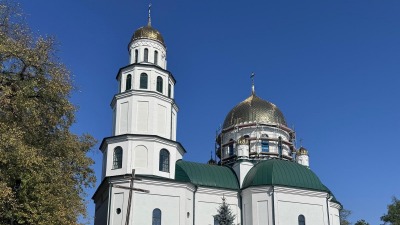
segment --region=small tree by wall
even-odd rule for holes
[[[218,221],[218,225],[233,225],[236,217],[236,214],[235,216],[230,208],[230,207],[226,202],[226,201],[225,197],[222,197],[222,203],[218,209],[218,213],[215,217],[216,221]]]

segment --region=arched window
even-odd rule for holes
[[[144,50],[144,62],[148,62],[148,50],[146,47]]]
[[[298,225],[305,225],[306,223],[305,224],[305,219],[304,215],[299,215],[298,218]]]
[[[129,74],[128,73],[126,80],[126,91],[131,89],[132,85],[132,76]]]
[[[153,210],[152,217],[152,225],[161,225],[161,210],[157,208]]]
[[[229,156],[233,156],[234,154],[234,148],[233,139],[230,139],[230,143],[228,148],[228,152]]]
[[[158,76],[157,79],[157,83],[156,90],[161,93],[163,92],[163,81],[162,77]]]
[[[112,167],[113,169],[117,169],[122,168],[122,162],[123,152],[122,148],[118,146],[118,147],[115,148],[113,154],[113,165]]]
[[[142,73],[140,77],[140,89],[147,89],[148,87],[148,75],[146,73]]]
[[[171,98],[171,84],[168,84],[168,97]]]
[[[155,51],[154,54],[154,64],[158,65],[158,51]]]
[[[261,148],[262,152],[269,152],[269,141],[264,139],[262,139],[261,142]],[[264,138],[268,138],[268,135],[264,134],[263,133],[261,137]]]
[[[169,162],[170,154],[167,149],[163,149],[160,151],[159,164],[159,171],[165,172],[169,172]]]
[[[138,59],[139,55],[138,56],[138,51],[136,48],[135,53],[135,61],[133,62],[138,63]]]

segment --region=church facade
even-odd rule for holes
[[[215,218],[219,206],[222,202],[221,197],[225,198],[236,218],[233,224],[252,225],[289,225],[298,224],[339,225],[339,211],[341,206],[332,193],[309,168],[308,151],[301,146],[298,150],[295,145],[295,132],[287,126],[283,113],[273,104],[257,96],[253,87],[249,97],[237,105],[227,114],[222,128],[216,140],[218,161],[211,160],[206,164],[182,160],[186,150],[176,139],[177,117],[179,109],[174,99],[175,78],[171,72],[167,70],[167,55],[165,42],[160,32],[152,27],[149,14],[149,20],[147,25],[136,30],[129,44],[130,64],[120,69],[116,78],[119,85],[119,91],[114,97],[111,103],[113,114],[113,135],[103,139],[100,148],[103,155],[101,183],[92,198],[95,204],[95,225],[213,225],[218,223]]]

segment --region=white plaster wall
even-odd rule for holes
[[[160,76],[163,80],[163,89],[162,94],[168,97],[168,84],[171,84],[171,98],[175,97],[174,96],[174,83],[172,78],[166,71],[160,70],[153,68],[136,65],[129,67],[123,69],[119,78],[120,82],[120,93],[127,91],[126,88],[126,84],[127,76],[130,75],[132,76],[132,83],[131,90],[139,90],[156,91],[157,77]],[[145,72],[148,76],[148,85],[147,89],[140,89],[140,75]]]
[[[211,188],[199,187],[195,195],[195,203],[196,201],[195,210],[195,225],[214,225],[214,215],[216,215],[219,207],[222,203],[222,197],[225,197],[227,203],[230,207],[232,211],[236,216],[235,223],[233,224],[240,224],[241,218],[241,213],[239,207],[238,193],[235,191],[216,189]]]
[[[143,134],[156,135],[172,140],[176,139],[176,126],[177,120],[172,117],[177,115],[178,109],[173,100],[165,97],[157,93],[151,93],[131,91],[119,95],[114,102],[116,109],[115,135],[128,134]],[[161,117],[165,119],[162,123],[160,120],[160,114],[166,114]],[[148,109],[144,110],[142,105],[147,105]],[[147,113],[146,117],[143,113]],[[164,124],[162,128],[160,126]]]
[[[262,187],[256,187],[248,188],[242,191],[242,206],[244,209],[244,217],[243,219],[244,225],[266,225],[273,224],[272,213],[272,198],[271,196],[272,192],[272,188],[267,186]]]
[[[136,188],[144,189],[149,191],[149,193],[133,192],[132,202],[130,216],[130,224],[135,225],[152,224],[152,211],[157,208],[161,210],[161,224],[186,225],[190,225],[192,206],[192,201],[188,201],[188,197],[191,200],[192,192],[194,187],[183,184],[158,180],[150,180],[145,178],[141,181],[135,181],[134,186]],[[111,202],[110,207],[110,225],[120,225],[118,217],[122,214],[122,224],[125,224],[125,218],[126,218],[129,190],[113,187],[111,190],[111,196],[122,193],[124,196],[124,200],[119,202]],[[122,181],[120,182],[112,182],[122,186],[129,187],[129,181]],[[121,214],[116,214],[117,207],[121,207],[122,211]],[[187,217],[187,212],[189,212],[189,217]]]
[[[134,168],[136,174],[154,175],[173,179],[175,176],[175,164],[177,160],[182,159],[184,152],[180,148],[176,142],[165,140],[155,137],[137,137],[133,136],[131,137],[125,137],[115,138],[107,143],[107,147],[103,151],[107,152],[105,176],[114,176],[128,174],[130,174]],[[170,163],[169,172],[165,172],[159,171],[159,153],[161,149],[165,149],[169,151],[170,155]],[[145,167],[142,161],[139,165],[135,165],[135,148],[141,145],[147,149],[147,162]],[[119,146],[123,149],[122,168],[118,169],[112,169],[113,161],[113,150]],[[140,156],[142,160],[144,156]]]
[[[140,40],[133,41],[130,45],[129,49],[130,53],[130,61],[129,59],[130,64],[136,63],[135,62],[135,50],[138,50],[139,55],[138,62],[139,63],[145,63],[144,60],[144,50],[146,47],[149,51],[148,59],[148,63],[154,63],[154,51],[158,51],[158,63],[157,65],[164,69],[166,69],[167,65],[166,56],[166,50],[164,46],[158,42],[156,41],[144,39],[138,39]]]
[[[251,168],[254,166],[253,163],[246,161],[242,161],[238,163],[236,162],[232,167],[232,168],[235,172],[237,177],[238,177],[240,187],[242,187],[242,186],[244,179]]]
[[[327,194],[322,192],[310,191],[288,188],[279,187],[275,189],[275,196],[276,208],[275,206],[276,214],[276,225],[298,224],[298,215],[304,215],[306,224],[311,224],[328,225]]]
[[[340,225],[340,222],[339,211],[341,207],[339,204],[332,202],[330,202],[329,212],[330,214],[330,225]]]

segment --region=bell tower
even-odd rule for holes
[[[151,175],[169,178],[175,178],[175,162],[183,157],[185,150],[176,140],[176,131],[178,107],[174,99],[174,86],[176,82],[171,72],[167,70],[166,49],[164,40],[160,32],[152,27],[151,23],[150,6],[149,8],[148,24],[135,31],[128,46],[129,56],[129,65],[120,68],[116,77],[119,87],[119,92],[112,98],[111,106],[113,113],[113,129],[112,136],[104,139],[100,147],[103,154],[103,169],[102,178],[107,177],[128,174],[134,169],[138,175]]]

